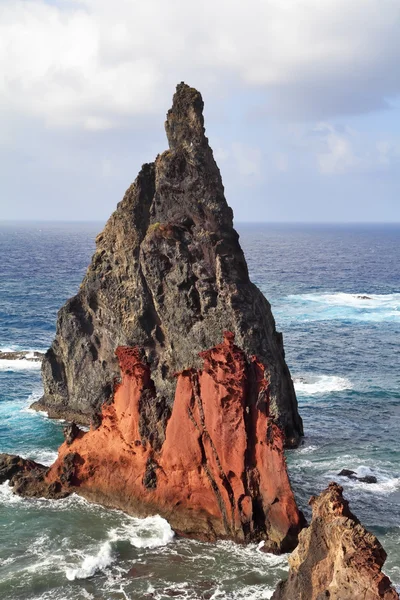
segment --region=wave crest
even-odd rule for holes
[[[295,390],[297,395],[305,396],[312,395],[320,395],[352,389],[352,383],[346,378],[337,376],[323,375],[308,375],[306,376],[300,376],[293,379]]]

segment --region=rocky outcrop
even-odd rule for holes
[[[0,484],[4,483],[8,481],[16,494],[26,497],[44,497],[54,499],[58,499],[66,496],[70,493],[62,489],[62,486],[57,482],[53,484],[45,479],[48,472],[48,468],[31,460],[22,458],[16,455],[0,454]]]
[[[347,477],[350,479],[358,481],[362,483],[367,483],[371,484],[373,483],[377,483],[377,479],[376,477],[372,475],[358,476],[356,472],[352,470],[346,469],[342,469],[337,475],[341,477]]]
[[[95,253],[77,295],[70,299],[59,311],[56,337],[43,362],[44,397],[34,406],[48,411],[50,416],[63,417],[85,423],[98,418],[102,404],[110,399],[118,367],[115,352],[116,346],[137,346],[143,348],[155,386],[155,394],[161,429],[172,406],[177,382],[174,373],[190,367],[200,368],[199,352],[218,343],[225,329],[235,332],[237,342],[247,355],[256,355],[266,368],[269,382],[271,410],[285,433],[287,445],[296,445],[303,431],[291,378],[285,360],[281,333],[277,332],[269,304],[257,287],[250,282],[246,262],[233,226],[232,213],[225,199],[220,173],[205,135],[203,116],[203,102],[199,92],[182,83],[177,88],[165,125],[169,146],[153,163],[145,164],[97,239]]]
[[[27,360],[31,362],[38,362],[42,360],[44,355],[43,353],[36,351],[30,352],[32,351],[0,351],[0,360]]]
[[[375,536],[367,531],[349,509],[348,503],[343,497],[341,487],[334,482],[318,497],[312,497],[310,501],[312,508],[312,520],[309,527],[300,533],[298,546],[289,559],[290,570],[288,580],[279,585],[272,598],[274,600],[321,600],[325,599],[336,600],[398,600],[399,596],[392,586],[389,579],[381,570],[386,559],[386,553]]]
[[[283,435],[270,412],[270,381],[264,365],[254,356],[249,357],[235,344],[233,333],[225,333],[224,342],[201,354],[202,368],[189,368],[175,374],[176,390],[171,414],[162,397],[158,396],[145,355],[138,348],[118,347],[116,352],[123,381],[116,383],[113,401],[103,405],[100,422],[85,433],[75,426],[65,429],[66,441],[60,448],[58,459],[45,475],[44,482],[50,491],[62,494],[77,492],[90,500],[140,516],[158,513],[166,518],[177,533],[206,540],[225,538],[240,541],[266,541],[266,548],[273,552],[288,551],[294,547],[304,519],[297,508],[288,478],[283,448]]]

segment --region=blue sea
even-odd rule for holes
[[[252,279],[270,300],[279,330],[283,331],[287,360],[294,380],[305,429],[304,445],[287,453],[288,468],[299,505],[309,517],[308,499],[334,479],[342,484],[353,511],[368,529],[376,533],[389,555],[384,570],[400,588],[400,226],[237,225]],[[0,486],[0,598],[6,600],[123,600],[162,599],[255,600],[270,598],[277,581],[287,575],[287,557],[269,556],[254,545],[245,547],[226,542],[207,544],[175,538],[169,524],[159,517],[136,519],[117,511],[106,510],[74,496],[61,501],[29,500],[13,496],[6,483]],[[46,351],[54,336],[57,310],[76,292],[94,249],[94,239],[103,224],[4,223],[0,225],[0,350]],[[0,452],[17,453],[50,465],[61,442],[63,424],[29,410],[30,403],[41,395],[40,364],[26,360],[0,363]],[[378,483],[368,484],[337,477],[342,468],[376,476]]]

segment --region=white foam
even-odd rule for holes
[[[7,480],[2,484],[0,486],[0,504],[9,505],[19,504],[24,501],[22,498],[14,494],[11,487],[9,485],[9,480]]]
[[[350,381],[346,378],[337,376],[323,375],[305,375],[307,376],[295,377],[293,381],[296,393],[303,396],[314,395],[319,395],[351,389],[353,387]]]
[[[400,321],[400,293],[390,294],[371,294],[362,292],[354,294],[338,292],[336,293],[314,293],[295,295],[289,295],[288,298],[298,314],[297,318],[308,321],[332,319],[348,319],[358,321],[383,322],[384,321]]]
[[[96,554],[87,554],[79,567],[68,567],[65,571],[67,579],[71,581],[78,579],[85,579],[91,577],[98,571],[103,571],[113,563],[116,557],[113,551],[113,544],[119,541],[128,540],[135,548],[154,548],[167,545],[173,538],[175,534],[167,521],[158,515],[141,519],[132,517],[124,524],[117,528],[111,529],[108,533],[108,540],[102,543],[99,550]]]
[[[309,445],[305,445],[300,447],[297,451],[297,453],[302,454],[308,454],[312,453],[319,448],[318,447],[318,446],[311,444]]]
[[[17,371],[25,371],[40,370],[41,366],[41,360],[35,360],[17,359],[13,360],[5,359],[0,359],[0,371],[16,372]]]
[[[67,568],[65,572],[68,580],[73,581],[76,579],[85,579],[93,576],[98,571],[103,570],[112,564],[114,557],[112,550],[111,541],[106,541],[101,546],[97,554],[95,555],[89,555],[85,557],[80,567],[76,568]]]
[[[132,517],[129,523],[125,524],[120,527],[111,530],[109,534],[111,541],[128,540],[135,548],[154,548],[168,544],[174,537],[174,533],[168,522],[158,515],[141,519]]]
[[[399,489],[400,489],[400,477],[396,477],[386,471],[376,468],[372,468],[365,465],[359,465],[355,467],[345,467],[354,471],[356,477],[375,476],[377,480],[377,483],[365,483],[345,476],[340,478],[344,483],[346,480],[346,485],[359,490],[386,495],[390,494]]]
[[[43,465],[48,466],[52,465],[54,463],[58,456],[57,452],[47,449],[41,449],[37,448],[39,449],[35,449],[20,454],[22,458],[27,458],[38,462]]]
[[[219,586],[210,597],[210,600],[241,600],[244,598],[247,600],[267,600],[271,599],[274,592],[274,589],[268,589],[265,584],[263,585],[255,585],[245,586],[237,591],[231,592],[227,592],[222,589]]]

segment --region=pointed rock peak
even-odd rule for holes
[[[174,150],[180,147],[184,147],[188,149],[194,146],[198,147],[208,142],[205,134],[203,112],[204,103],[201,94],[195,89],[182,82],[177,87],[174,95],[172,108],[168,112],[165,127],[170,149]]]

